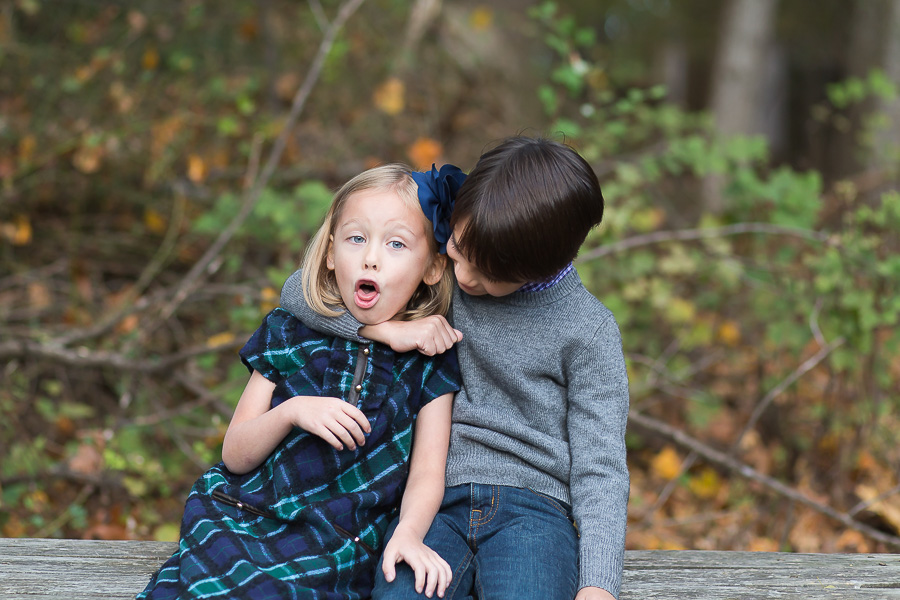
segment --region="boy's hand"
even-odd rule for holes
[[[454,329],[444,317],[438,314],[411,321],[388,321],[375,325],[364,326],[359,333],[367,338],[387,344],[396,352],[405,352],[416,350],[423,354],[430,356],[443,353],[462,339],[463,335],[459,330]]]
[[[293,424],[323,439],[337,450],[342,450],[346,447],[351,450],[355,450],[357,446],[365,444],[365,433],[371,433],[371,426],[363,412],[351,404],[335,397],[296,396],[287,401],[292,403],[292,419]]]
[[[406,562],[413,570],[415,574],[415,588],[417,593],[424,593],[430,599],[436,591],[438,597],[443,598],[444,594],[452,579],[452,572],[449,564],[434,551],[413,535],[405,531],[399,526],[386,546],[382,558],[383,563],[382,568],[386,581],[391,582],[395,579],[396,565],[401,562]]]
[[[580,588],[574,600],[616,600],[612,594],[606,590],[598,587],[589,587]]]

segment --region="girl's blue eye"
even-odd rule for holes
[[[359,235],[349,236],[349,241],[353,242],[351,243],[361,244],[365,242],[365,238]]]
[[[403,249],[406,245],[399,241],[392,241],[390,242],[389,243],[391,248],[399,250],[399,249]]]

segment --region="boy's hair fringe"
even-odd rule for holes
[[[514,135],[482,155],[460,189],[451,218],[451,226],[458,235],[453,236],[457,249],[490,279],[507,282],[531,282],[544,280],[556,274],[575,258],[589,231],[603,220],[604,201],[597,176],[588,163],[570,146],[545,138]]]

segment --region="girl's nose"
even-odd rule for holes
[[[366,269],[378,270],[377,265],[379,261],[376,251],[370,247],[366,253],[364,259],[364,265]]]

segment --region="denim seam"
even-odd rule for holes
[[[445,595],[450,598],[454,597],[456,592],[461,584],[461,576],[470,565],[474,556],[473,552],[468,552],[457,568],[454,572],[452,577],[451,584],[446,591]]]
[[[484,520],[477,521],[477,526],[488,525],[499,512],[499,486],[491,485],[491,505],[489,511],[489,516]]]
[[[554,508],[564,516],[571,521],[572,517],[569,511],[564,508],[561,504],[553,498],[545,494],[539,492],[527,486],[526,489],[531,492],[550,505]]]

